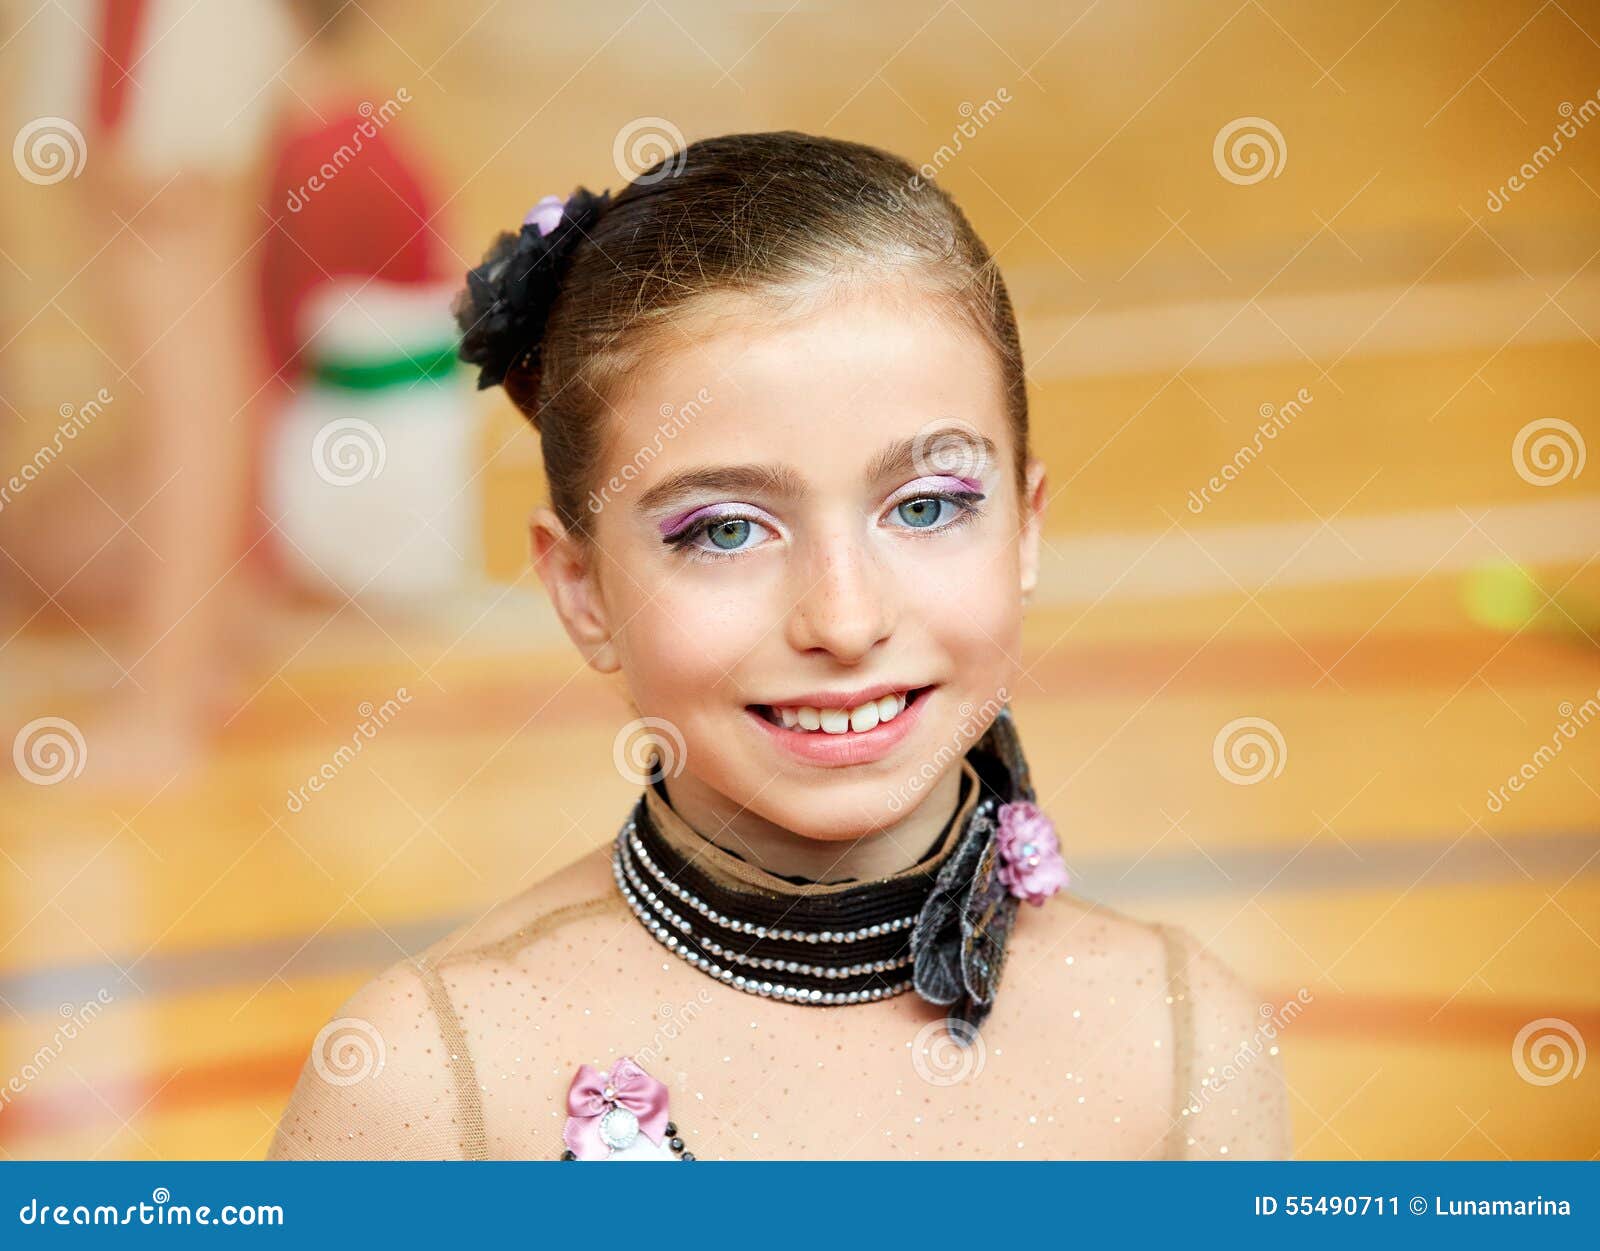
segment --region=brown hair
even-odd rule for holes
[[[823,292],[837,282],[902,274],[942,299],[996,349],[1015,450],[1019,489],[1027,456],[1028,416],[1023,362],[1014,311],[997,266],[953,199],[904,160],[866,144],[783,131],[726,135],[695,141],[641,173],[615,196],[564,231],[558,272],[529,344],[515,344],[500,376],[479,381],[501,381],[514,402],[541,433],[544,464],[554,509],[568,528],[587,539],[590,513],[583,503],[600,473],[607,433],[606,406],[654,351],[671,344],[668,321],[711,310],[715,294],[737,294],[784,302]],[[462,320],[470,335],[471,306]]]

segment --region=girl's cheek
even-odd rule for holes
[[[1008,575],[1013,596],[1017,593],[1014,570],[1016,558],[1015,544],[1004,543],[999,536],[983,532],[984,520],[944,537],[899,538],[890,548],[890,563],[895,569],[897,579],[913,593],[913,599],[932,593],[958,594],[963,602],[990,599],[1005,590]]]
[[[937,561],[926,562],[919,576],[923,590],[916,600],[932,613],[935,631],[947,637],[950,647],[980,664],[989,659],[1019,654],[1021,614],[1016,546],[986,542],[966,544]]]
[[[761,639],[772,623],[765,617],[769,610],[758,588],[728,580],[724,586],[712,586],[709,580],[686,574],[639,605],[629,627],[647,653],[638,659],[655,670],[658,682],[677,688],[691,686],[704,691],[708,675],[720,682]]]

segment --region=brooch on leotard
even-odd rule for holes
[[[620,1056],[604,1072],[585,1062],[578,1067],[567,1093],[568,1116],[563,1132],[563,1160],[694,1160],[669,1113],[668,1088],[628,1056]]]
[[[951,1016],[970,1028],[949,1033],[960,1045],[967,1045],[993,1007],[1018,906],[1024,900],[1037,906],[1069,883],[1053,822],[1036,805],[1029,770],[1009,709],[1004,707],[969,757],[987,792],[973,813],[959,845],[940,868],[932,890],[919,912],[910,940],[914,989],[926,1001],[951,1008]]]

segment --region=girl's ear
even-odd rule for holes
[[[579,539],[567,530],[553,509],[539,507],[530,518],[530,546],[533,563],[568,634],[589,666],[599,673],[614,673],[621,666],[612,637],[609,619],[590,554]]]
[[[1031,595],[1037,584],[1040,541],[1048,498],[1044,462],[1037,458],[1030,458],[1026,467],[1023,504],[1023,527],[1020,537],[1020,590],[1025,599]]]

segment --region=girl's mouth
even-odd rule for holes
[[[931,687],[925,686],[892,693],[851,708],[820,708],[807,705],[781,706],[759,704],[747,706],[771,724],[798,734],[821,734],[839,736],[867,733],[899,716]]]
[[[893,692],[850,708],[824,708],[805,705],[746,705],[746,713],[756,731],[771,741],[776,748],[806,764],[833,768],[870,763],[888,755],[911,733],[926,704],[926,697],[936,686],[924,686]]]

